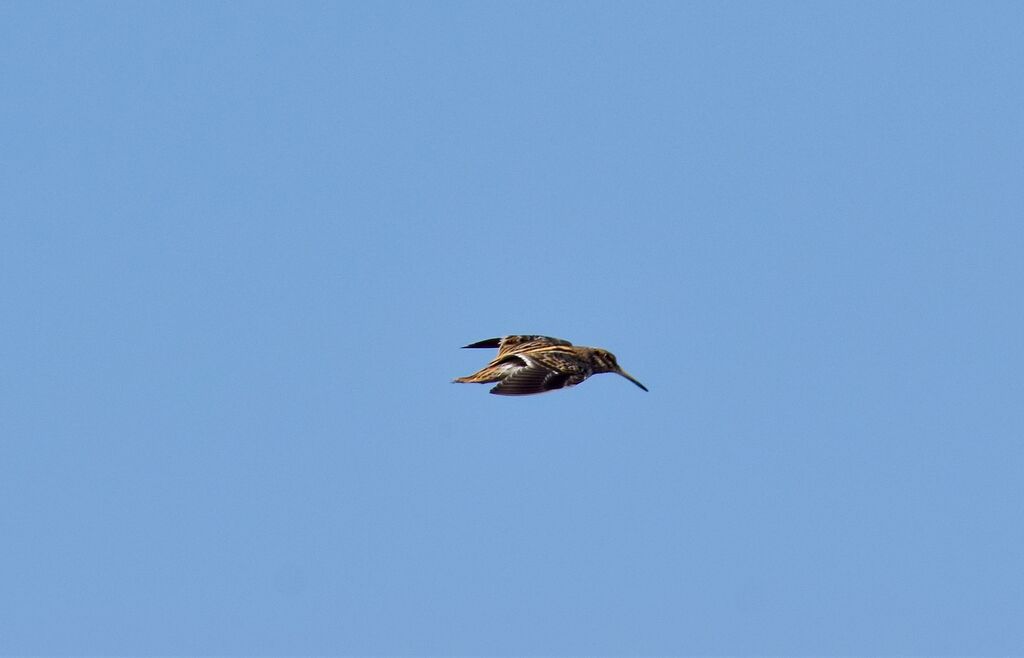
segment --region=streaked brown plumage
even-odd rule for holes
[[[619,367],[613,354],[603,349],[571,345],[569,341],[545,336],[529,335],[512,335],[499,338],[488,339],[464,346],[467,348],[499,348],[499,354],[486,367],[471,375],[454,379],[455,383],[498,383],[489,392],[501,395],[531,395],[576,385],[595,374],[610,372],[620,374],[647,392],[646,387]]]

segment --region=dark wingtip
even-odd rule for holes
[[[470,348],[499,348],[500,346],[501,338],[493,338],[484,340],[471,344],[463,346],[463,349]]]

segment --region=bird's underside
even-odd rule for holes
[[[536,394],[577,385],[592,375],[601,372],[618,372],[646,390],[642,385],[618,367],[614,356],[604,350],[586,347],[574,346],[568,341],[551,337],[535,335],[513,335],[489,339],[464,346],[468,348],[495,348],[499,350],[497,357],[486,366],[472,375],[455,379],[457,383],[498,383],[489,391],[494,394],[515,396]]]

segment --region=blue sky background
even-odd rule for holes
[[[0,653],[151,654],[1024,654],[1024,302],[1024,5],[1012,2],[590,3],[22,3],[0,4],[0,270],[4,321],[0,352]],[[457,349],[464,343],[515,332],[544,333],[610,349],[651,393],[609,374],[552,395],[507,399],[448,382],[481,366],[491,353]]]

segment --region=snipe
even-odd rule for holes
[[[572,345],[569,341],[551,337],[532,335],[511,335],[481,341],[465,346],[465,348],[499,348],[498,356],[482,369],[471,375],[452,380],[457,383],[498,383],[489,392],[501,395],[530,395],[577,385],[592,375],[602,373],[616,373],[626,378],[645,391],[649,390],[619,366],[614,355],[604,349]]]

